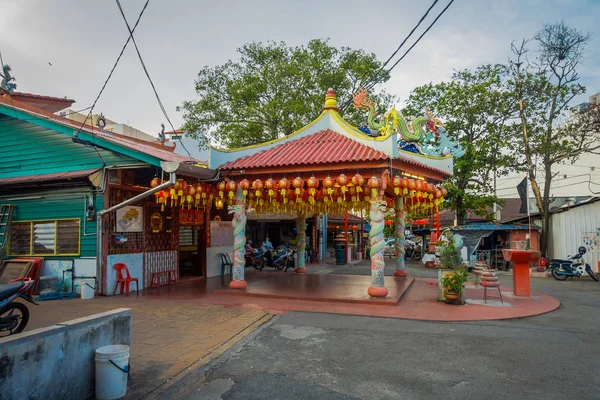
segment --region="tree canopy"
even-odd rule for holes
[[[512,97],[506,86],[508,68],[503,65],[484,65],[472,70],[455,71],[451,81],[425,85],[415,88],[410,94],[405,112],[409,115],[417,115],[427,108],[436,117],[444,121],[448,137],[458,141],[465,151],[463,157],[454,159],[454,175],[450,180],[448,200],[457,212],[458,223],[462,224],[467,211],[471,210],[480,215],[492,217],[491,213],[492,207],[498,200],[493,194],[493,177],[505,175],[514,169],[516,160],[507,134],[509,130],[514,130],[514,119],[517,113]]]
[[[327,88],[333,88],[336,92],[339,106],[351,105],[351,96],[361,82],[379,72],[380,83],[390,79],[386,71],[380,72],[381,63],[374,54],[369,54],[362,50],[331,46],[327,40],[315,39],[304,45],[291,47],[282,42],[254,42],[243,45],[238,51],[240,57],[238,61],[230,60],[224,64],[212,67],[206,66],[201,69],[195,82],[195,89],[200,99],[193,101],[187,101],[180,107],[185,121],[184,130],[199,141],[201,147],[211,144],[232,148],[264,142],[291,133],[314,120],[322,109]],[[344,119],[357,126],[366,125],[367,114],[352,107],[344,107]],[[383,112],[391,104],[393,97],[381,92],[374,91],[372,95]]]

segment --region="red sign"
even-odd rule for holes
[[[180,225],[204,225],[204,209],[184,209],[186,208],[180,210],[179,216],[180,220]]]

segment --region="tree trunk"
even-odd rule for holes
[[[456,211],[457,217],[456,215],[457,225],[460,226],[464,224],[465,217],[464,219],[465,212],[463,204],[463,196],[458,196],[456,199]]]

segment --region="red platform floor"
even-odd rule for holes
[[[550,312],[559,307],[560,303],[556,298],[540,293],[534,293],[528,298],[512,296],[512,287],[503,286],[504,305],[495,299],[488,300],[488,305],[482,304],[483,288],[469,288],[465,290],[466,305],[456,306],[437,301],[437,285],[431,286],[437,280],[429,278],[402,278],[386,277],[385,282],[390,294],[388,299],[371,299],[367,294],[371,276],[322,274],[296,274],[292,272],[253,272],[246,273],[248,288],[243,291],[232,291],[228,286],[229,278],[214,278],[193,280],[143,291],[140,295],[150,300],[154,298],[169,299],[184,302],[203,304],[219,304],[227,307],[256,308],[275,314],[279,314],[291,311],[304,311],[438,321],[458,321],[495,320],[526,317]],[[498,293],[490,292],[490,296]]]

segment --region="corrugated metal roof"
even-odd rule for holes
[[[86,124],[82,124],[64,117],[48,112],[16,100],[11,100],[10,95],[0,95],[0,103],[7,106],[37,117],[44,120],[55,122],[67,127],[94,135],[102,139],[139,152],[155,157],[163,161],[176,162],[190,162],[205,164],[203,161],[193,159],[188,156],[183,156],[163,148],[162,145],[150,142],[142,143],[131,139],[126,136],[101,130],[101,129]]]
[[[85,177],[99,170],[100,169],[86,169],[88,170],[72,171],[63,172],[44,174],[40,174],[27,176],[23,176],[7,178],[0,178],[0,185],[5,185],[25,183],[43,182],[52,181],[64,180],[76,178],[80,178]]]
[[[330,129],[326,129],[300,139],[287,142],[272,148],[221,165],[218,169],[225,170],[247,169],[252,168],[318,164],[380,160],[386,160],[390,158],[384,153],[362,144]]]
[[[451,228],[452,230],[456,230],[461,231],[461,230],[478,231],[476,230],[485,231],[508,230],[529,230],[529,225],[505,224],[481,223],[475,223]],[[540,229],[536,226],[532,225],[532,229]]]

